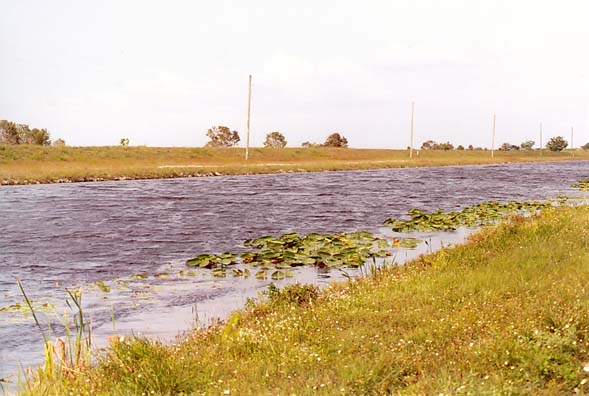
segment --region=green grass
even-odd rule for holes
[[[202,148],[103,147],[51,147],[29,146],[0,146],[0,184],[18,184],[161,178],[190,177],[222,175],[373,169],[424,166],[471,165],[498,163],[576,160],[589,160],[589,152],[585,151],[555,153],[534,151],[498,152],[491,159],[489,151],[422,151],[409,160],[407,150],[332,149],[322,148],[251,149],[249,162],[244,161],[244,149]]]
[[[270,289],[270,300],[237,313],[226,323],[195,334],[184,342],[170,346],[143,339],[130,339],[113,343],[97,367],[57,381],[33,382],[32,390],[22,394],[79,395],[376,395],[384,394],[422,395],[553,395],[589,393],[589,341],[589,231],[589,207],[551,209],[533,218],[514,218],[508,223],[488,229],[474,236],[468,244],[423,257],[405,267],[384,270],[373,276],[336,285],[321,292],[310,286],[297,286],[282,290]]]

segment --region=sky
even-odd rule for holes
[[[585,0],[378,0],[350,1],[345,0],[155,1],[0,0],[0,118],[49,130],[53,139],[62,138],[71,146],[117,145],[122,137],[130,138],[130,145],[167,146],[204,146],[208,127],[223,125],[238,131],[244,144],[247,118],[248,75],[253,75],[251,137],[253,146],[261,146],[268,132],[281,131],[292,148],[306,141],[323,142],[330,133],[339,132],[356,148],[403,148],[408,147],[412,100],[415,104],[415,147],[428,139],[490,148],[493,113],[497,114],[496,145],[539,139],[539,129],[542,122],[544,139],[561,134],[568,140],[573,126],[575,146],[589,142],[589,22],[589,3]]]

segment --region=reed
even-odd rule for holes
[[[66,341],[60,338],[52,342],[49,324],[49,332],[44,329],[35,310],[32,302],[29,298],[21,281],[17,279],[17,283],[25,302],[31,313],[34,321],[43,339],[44,345],[45,361],[44,366],[31,373],[24,370],[19,376],[17,387],[20,393],[36,395],[39,384],[44,383],[50,383],[62,381],[69,377],[77,376],[84,370],[91,366],[92,350],[92,338],[91,327],[85,318],[82,303],[82,290],[80,289],[74,291],[66,289],[69,299],[65,301],[67,305],[74,313],[74,327],[72,328],[66,315],[63,320]]]

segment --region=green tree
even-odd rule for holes
[[[129,139],[127,138],[122,138],[120,141],[120,146],[125,147],[129,146]]]
[[[330,147],[347,148],[348,146],[348,140],[343,136],[338,133],[334,133],[330,135],[329,135],[324,144],[323,143],[323,147]]]
[[[501,151],[515,151],[520,149],[520,146],[509,144],[511,143],[503,143],[499,148],[498,150]]]
[[[47,146],[51,144],[50,135],[46,129],[39,129],[35,128],[31,130],[27,124],[18,124],[4,120],[0,120],[0,144],[16,145],[23,144]]]
[[[21,138],[20,134],[16,124],[12,122],[5,120],[0,120],[0,144],[9,145],[17,145],[21,143]]]
[[[568,142],[561,136],[551,137],[546,146],[547,149],[554,152],[558,152],[563,150],[568,146]]]
[[[49,146],[51,145],[51,141],[49,132],[45,129],[39,129],[35,128],[30,132],[31,140],[31,144],[45,146]]]
[[[535,142],[531,140],[527,140],[527,141],[522,142],[520,146],[522,150],[532,150],[532,149],[535,144]]]
[[[282,133],[275,131],[277,132],[272,132],[266,135],[266,139],[264,143],[264,147],[269,148],[283,148],[287,145],[287,141]]]
[[[240,142],[240,138],[237,131],[231,131],[228,127],[224,126],[214,126],[208,130],[207,135],[210,140],[206,145],[206,147],[232,147],[236,146]]]
[[[589,150],[589,143],[587,143],[583,145],[581,147],[582,150]]]
[[[434,149],[439,150],[446,150],[444,151],[453,150],[454,148],[454,147],[449,141],[445,143],[436,144],[434,148]]]

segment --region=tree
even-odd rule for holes
[[[585,150],[589,150],[589,143],[585,143],[587,144],[581,146],[581,149],[587,151]]]
[[[0,120],[0,143],[7,145],[17,145],[21,143],[21,138],[16,124],[12,122],[5,120]]]
[[[550,139],[546,145],[546,148],[550,150],[551,151],[558,152],[563,150],[568,146],[568,142],[561,136],[551,137]]]
[[[120,141],[120,146],[125,147],[129,146],[129,139],[127,138],[122,138]]]
[[[347,148],[348,146],[348,140],[343,136],[342,136],[338,133],[332,133],[332,134],[328,136],[328,137],[323,145],[323,147],[330,147]]]
[[[453,150],[454,148],[454,146],[448,141],[449,142],[437,144],[434,148],[434,149],[441,150],[446,150],[444,151]]]
[[[207,135],[210,140],[205,147],[232,147],[236,146],[240,142],[240,138],[237,131],[231,131],[228,127],[224,126],[214,126],[208,130]]]
[[[65,140],[58,138],[57,140],[53,141],[52,145],[55,147],[62,147],[66,146]]]
[[[468,146],[468,150],[474,150],[474,148],[472,144]]]
[[[45,129],[40,129],[34,128],[31,132],[31,138],[32,144],[44,146],[50,146],[51,142],[49,132]]]
[[[434,148],[437,144],[435,141],[431,140],[426,140],[421,146],[421,150],[433,150]]]
[[[453,150],[454,146],[449,142],[443,143],[438,143],[432,140],[428,140],[423,143],[421,147],[422,150]]]
[[[530,140],[528,140],[523,142],[522,142],[520,146],[522,150],[532,150],[532,149],[535,144],[535,142]]]
[[[458,146],[457,146],[456,150],[460,150],[461,151],[465,150],[464,146],[460,145]]]
[[[264,143],[264,147],[269,148],[284,148],[287,144],[287,142],[284,136],[284,135],[279,132],[275,131],[277,132],[272,132],[268,134],[267,133],[266,139]]]
[[[27,124],[18,124],[5,120],[0,120],[0,144],[13,145],[26,144],[48,146],[51,144],[50,135],[47,129],[39,129],[35,128],[31,130]]]
[[[499,148],[498,150],[501,151],[512,151],[519,150],[520,148],[519,146],[510,144],[511,143],[503,143]]]

